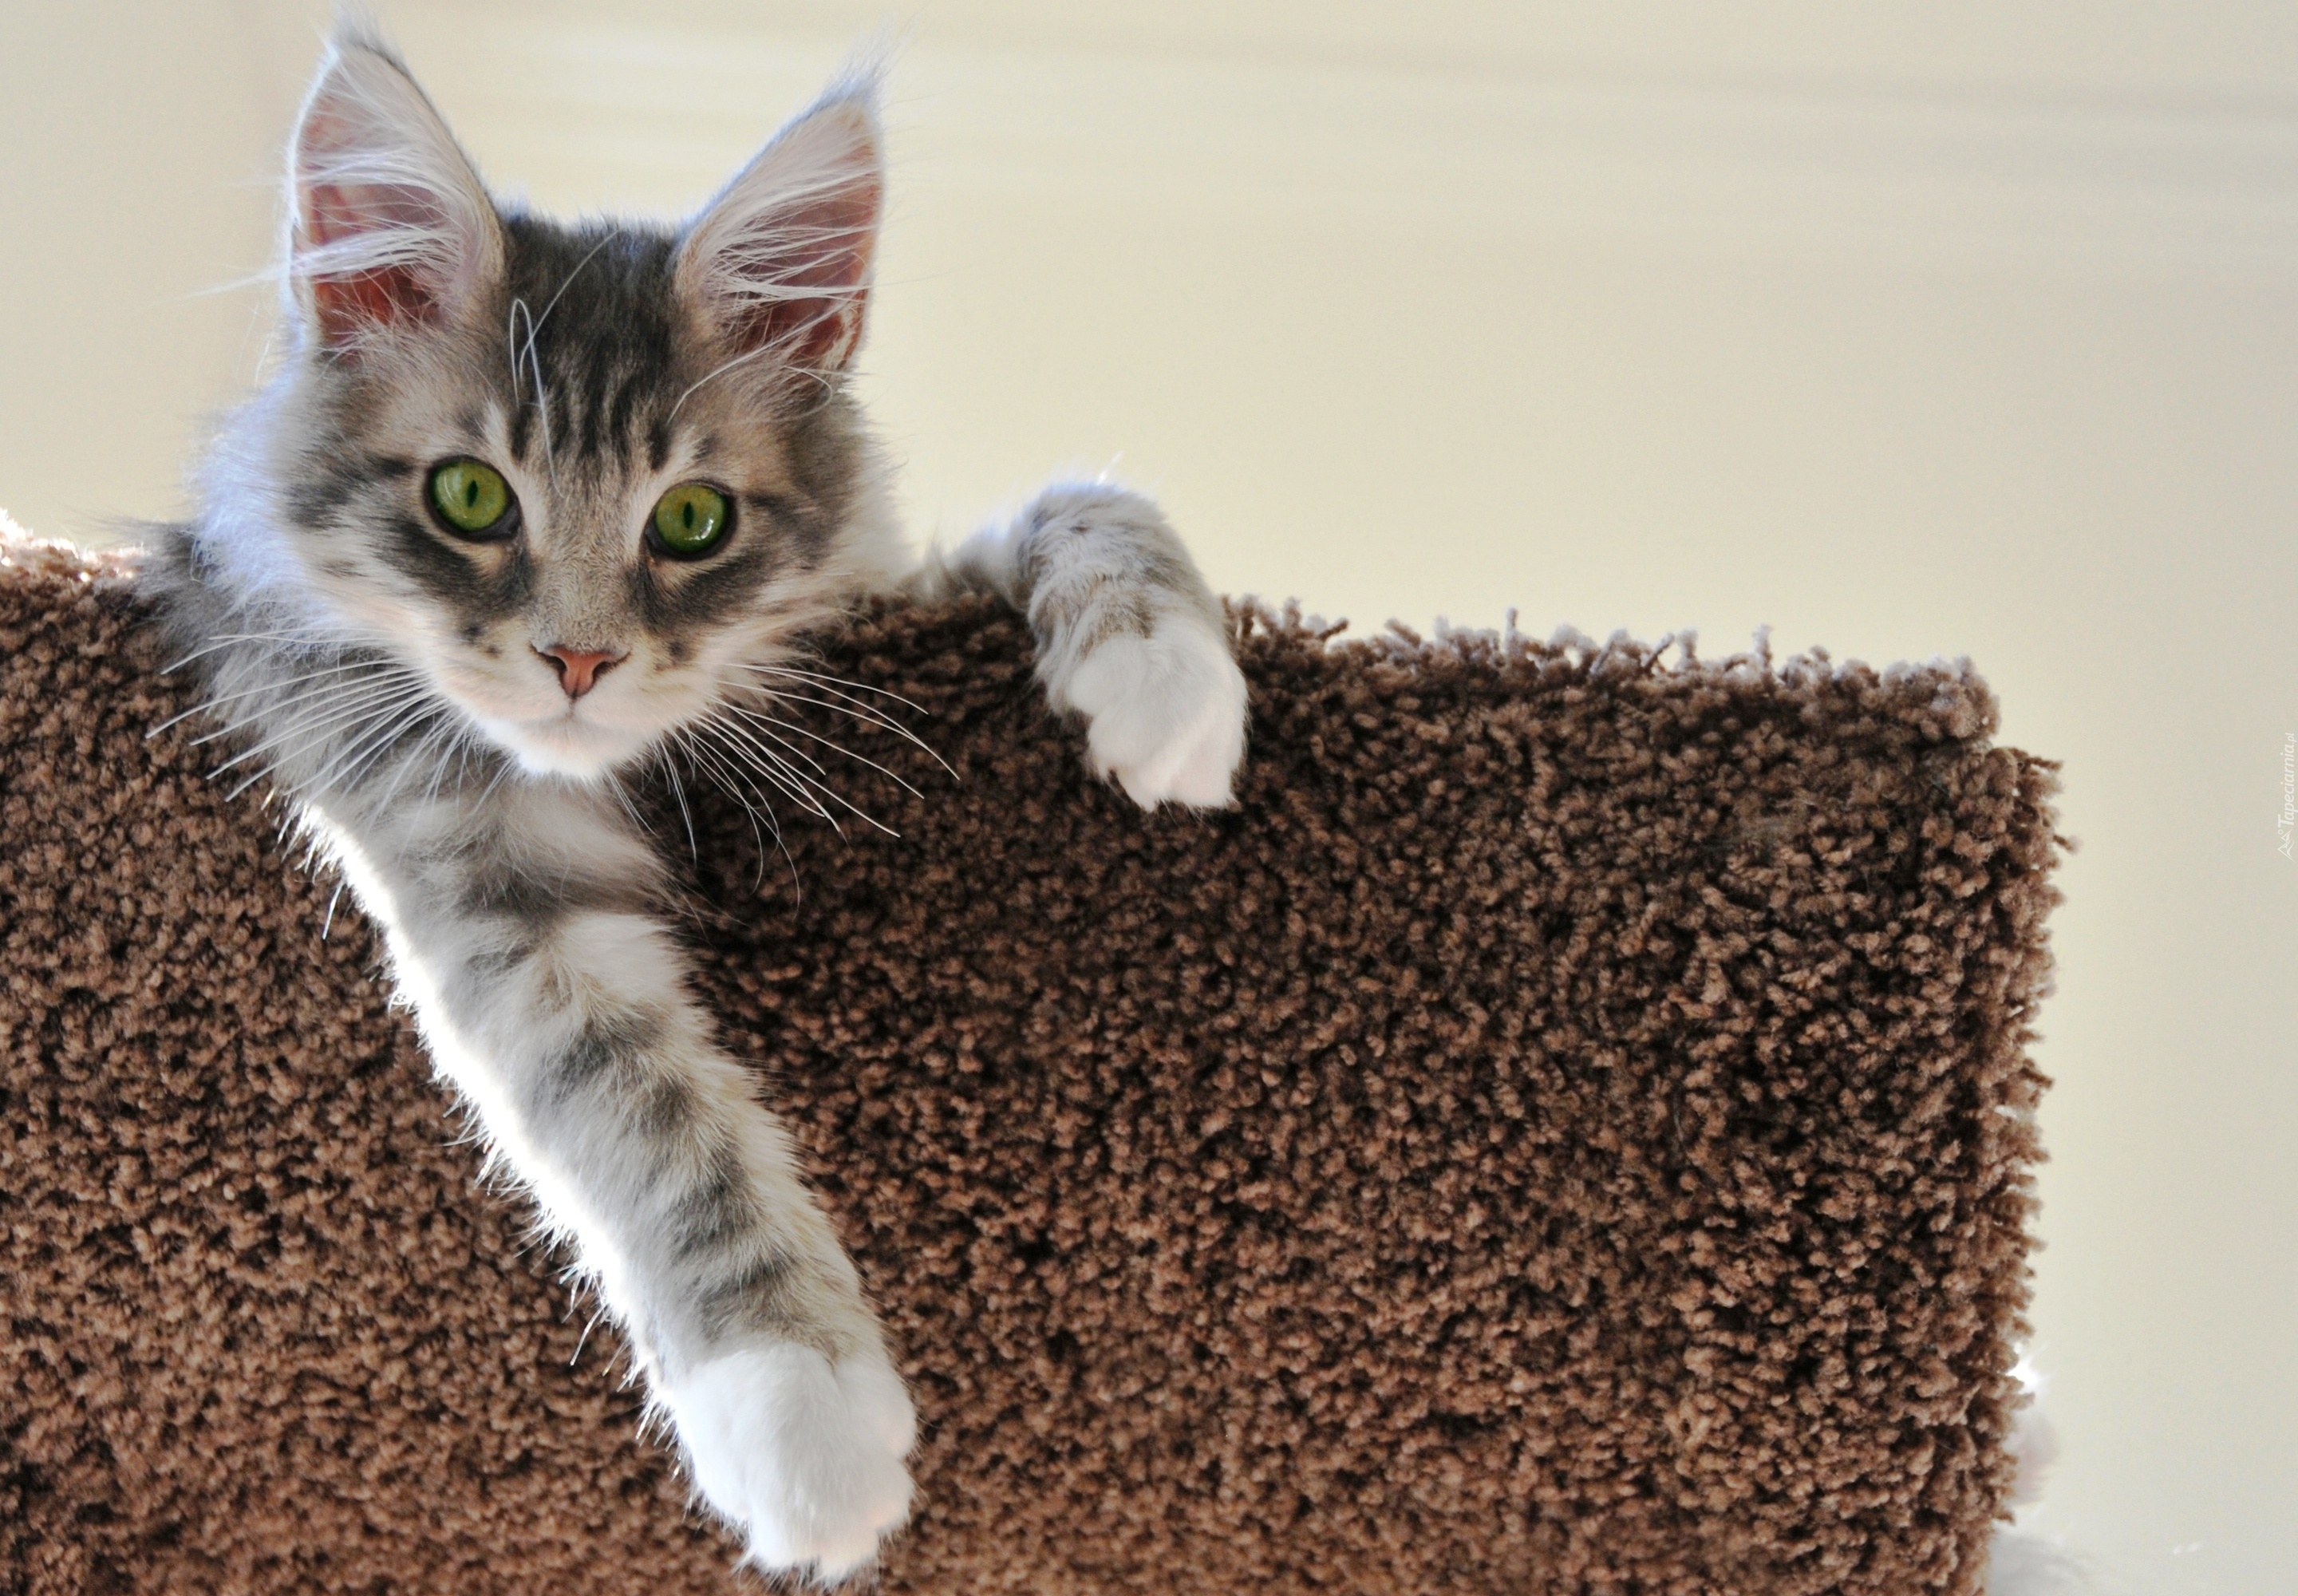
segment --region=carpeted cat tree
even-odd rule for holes
[[[886,1318],[922,1413],[919,1511],[882,1572],[889,1592],[1401,1596],[1971,1596],[2003,1497],[2040,1080],[2024,1054],[2047,969],[2052,767],[1989,741],[1995,710],[1968,670],[1663,661],[1651,649],[1459,638],[1336,643],[1256,611],[1239,616],[1254,740],[1237,811],[1146,816],[1090,779],[1031,683],[1022,628],[972,603],[876,615],[826,646],[826,668],[909,698],[955,780],[890,736],[855,743],[922,794],[857,770],[844,790],[899,835],[791,824],[788,863],[733,810],[706,809],[692,902],[708,1000],[790,1120]],[[376,979],[377,941],[282,844],[280,807],[214,781],[194,722],[146,740],[191,690],[161,674],[116,565],[16,542],[0,575],[0,1592],[718,1592],[752,1585],[636,1422],[614,1344],[526,1235],[520,1203],[475,1187],[478,1160]]]

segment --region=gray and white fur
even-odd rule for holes
[[[666,868],[619,781],[673,752],[740,790],[814,804],[776,699],[837,696],[804,667],[801,642],[869,593],[986,585],[1027,612],[1051,701],[1086,717],[1087,759],[1140,804],[1226,805],[1244,749],[1245,695],[1218,603],[1153,504],[1108,484],[1062,485],[945,560],[913,561],[891,517],[884,466],[846,380],[861,335],[884,179],[872,81],[844,81],[789,125],[690,223],[560,225],[497,205],[404,67],[361,29],[340,30],[303,109],[292,149],[285,277],[291,343],[268,387],[227,422],[201,476],[198,513],[158,534],[145,579],[238,749],[232,767],[279,787],[386,938],[393,976],[436,1063],[609,1309],[705,1501],[740,1531],[756,1565],[834,1580],[867,1564],[909,1509],[913,1410],[857,1273],[800,1180],[789,1137],[692,996]],[[500,474],[511,508],[481,536],[451,525],[429,489],[434,470],[463,459]],[[706,554],[677,556],[649,527],[665,491],[701,482],[723,498],[728,529]]]

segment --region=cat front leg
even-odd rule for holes
[[[801,1181],[791,1141],[688,991],[686,955],[663,918],[660,867],[649,847],[602,793],[572,785],[509,781],[486,791],[357,809],[347,801],[312,806],[316,828],[387,939],[398,990],[411,1003],[434,1064],[477,1112],[496,1155],[521,1178],[617,1319],[703,1499],[742,1534],[751,1562],[831,1582],[872,1561],[882,1536],[905,1518],[913,1487],[903,1461],[915,1437],[912,1408],[855,1269]]]
[[[925,584],[985,587],[1002,595],[1027,615],[1036,640],[1037,674],[1054,708],[1078,712],[1086,721],[1088,763],[1096,774],[1116,781],[1145,810],[1170,802],[1206,809],[1228,806],[1245,748],[1246,691],[1220,604],[1156,504],[1137,493],[1109,484],[1056,484],[1045,490],[1010,525],[980,532],[928,571]]]

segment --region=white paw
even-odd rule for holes
[[[1088,757],[1096,775],[1115,779],[1145,810],[1170,801],[1203,808],[1227,807],[1245,745],[1247,687],[1223,635],[1195,616],[1170,611],[1159,616],[1150,635],[1121,634],[1101,642],[1076,668],[1056,696],[1088,716]]]
[[[836,1364],[811,1347],[780,1342],[746,1348],[707,1362],[666,1393],[665,1400],[696,1487],[714,1509],[743,1532],[750,1560],[771,1571],[805,1571],[829,1584],[872,1561],[882,1536],[906,1517],[913,1486],[902,1460],[914,1441],[914,1414],[897,1372],[877,1357],[855,1356]]]

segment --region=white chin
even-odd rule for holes
[[[641,753],[645,743],[623,732],[573,719],[557,718],[541,722],[509,722],[488,718],[481,721],[482,730],[529,773],[586,781],[598,780]]]

